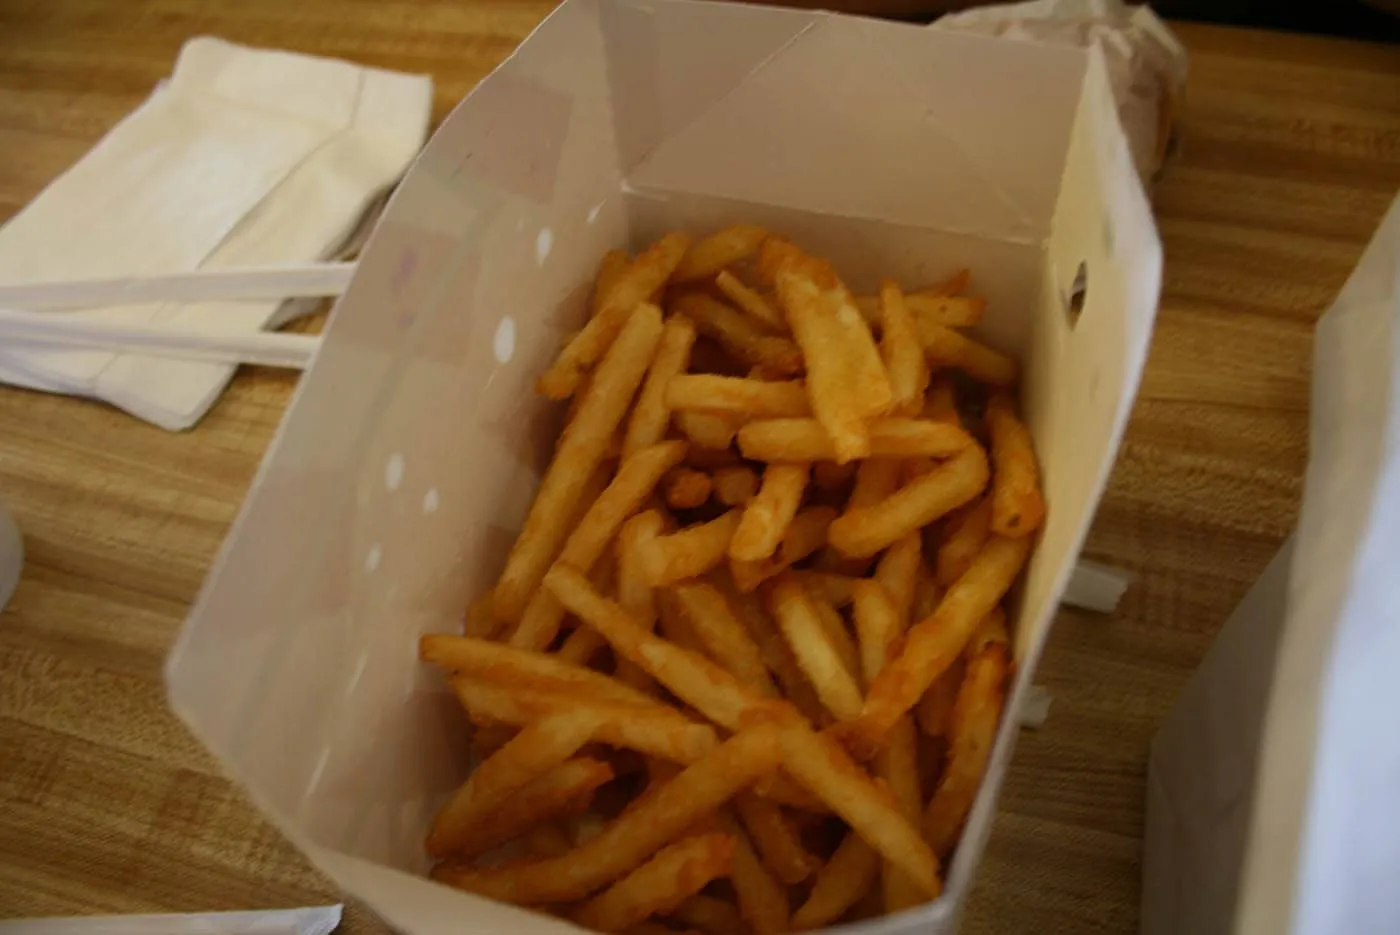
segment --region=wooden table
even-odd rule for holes
[[[1047,726],[1023,736],[966,923],[965,932],[1124,933],[1136,931],[1145,760],[1150,737],[1220,624],[1295,521],[1305,460],[1311,327],[1344,280],[1400,183],[1400,48],[1183,25],[1194,61],[1180,151],[1155,194],[1167,255],[1165,292],[1155,343],[1132,424],[1088,552],[1136,572],[1138,581],[1112,618],[1063,613],[1039,677],[1056,699]],[[202,425],[189,434],[169,435],[95,403],[0,388],[0,491],[25,532],[29,559],[17,594],[0,617],[0,916],[281,907],[340,898],[254,811],[165,708],[161,662],[280,417],[295,381],[281,373],[246,368]],[[151,90],[186,38],[206,33],[433,75],[438,118],[509,52],[550,7],[548,0],[239,0],[0,0],[0,218],[13,213]],[[351,907],[348,931],[384,931],[371,914]]]

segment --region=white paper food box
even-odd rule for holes
[[[857,292],[871,292],[882,274],[916,287],[967,266],[989,304],[983,338],[1025,359],[1024,405],[1041,456],[1050,517],[1021,589],[1012,711],[1019,705],[1110,468],[1143,366],[1160,284],[1161,250],[1097,54],[809,11],[664,0],[568,0],[446,120],[410,172],[375,232],[314,367],[304,380],[167,667],[171,704],[278,827],[336,882],[411,935],[565,931],[573,926],[428,882],[421,839],[436,807],[464,777],[464,718],[441,679],[414,658],[420,633],[456,632],[467,600],[493,584],[549,454],[562,411],[531,391],[565,334],[581,322],[593,272],[605,249],[643,245],[672,227],[702,233],[739,220],[765,225],[834,262]],[[1008,716],[941,900],[865,930],[952,932],[981,853],[1015,735]],[[1082,269],[1088,280],[1078,319],[1070,298]]]
[[[1316,327],[1309,460],[1300,525],[1225,625],[1154,742],[1150,761],[1141,932],[1145,935],[1395,935],[1400,929],[1400,732],[1395,717],[1400,696],[1400,206],[1396,201],[1338,299]]]

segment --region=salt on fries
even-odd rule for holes
[[[425,840],[439,882],[560,916],[598,931],[782,932],[817,928],[879,909],[896,912],[935,898],[988,764],[1013,667],[1002,602],[1025,564],[1046,512],[1032,440],[1014,402],[1018,362],[962,332],[987,311],[964,270],[935,286],[910,289],[885,278],[874,296],[855,297],[830,264],[755,226],[739,224],[699,239],[672,232],[635,256],[611,250],[598,267],[586,326],[568,341],[537,386],[546,397],[570,400],[566,426],[499,581],[467,608],[462,636],[424,635],[419,656],[442,671],[473,724],[478,767],[441,807]]]

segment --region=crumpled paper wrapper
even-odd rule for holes
[[[930,27],[999,37],[1067,45],[1084,48],[1097,44],[1103,50],[1121,121],[1130,144],[1136,167],[1146,188],[1161,168],[1169,150],[1175,117],[1184,93],[1188,59],[1185,47],[1147,6],[1132,7],[1115,0],[1032,0],[1025,2],[975,8],[941,17]]]

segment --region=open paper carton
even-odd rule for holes
[[[549,455],[562,410],[531,390],[568,331],[580,325],[594,267],[606,248],[644,245],[669,228],[706,232],[736,220],[762,224],[835,263],[857,292],[872,292],[883,274],[915,287],[968,267],[989,305],[982,337],[1026,361],[1022,398],[1042,463],[1049,517],[1019,592],[1014,641],[1018,668],[1009,710],[1018,708],[1114,457],[1144,361],[1160,283],[1161,250],[1097,54],[807,11],[663,0],[567,0],[443,124],[405,180],[372,237],[315,365],[302,386],[167,667],[171,704],[282,831],[342,887],[412,934],[572,931],[570,924],[431,883],[421,840],[436,808],[465,777],[466,720],[441,678],[415,659],[420,634],[457,631],[467,601],[493,584]],[[1007,717],[941,901],[865,927],[867,931],[951,931],[979,859],[1014,739],[1015,714]]]

